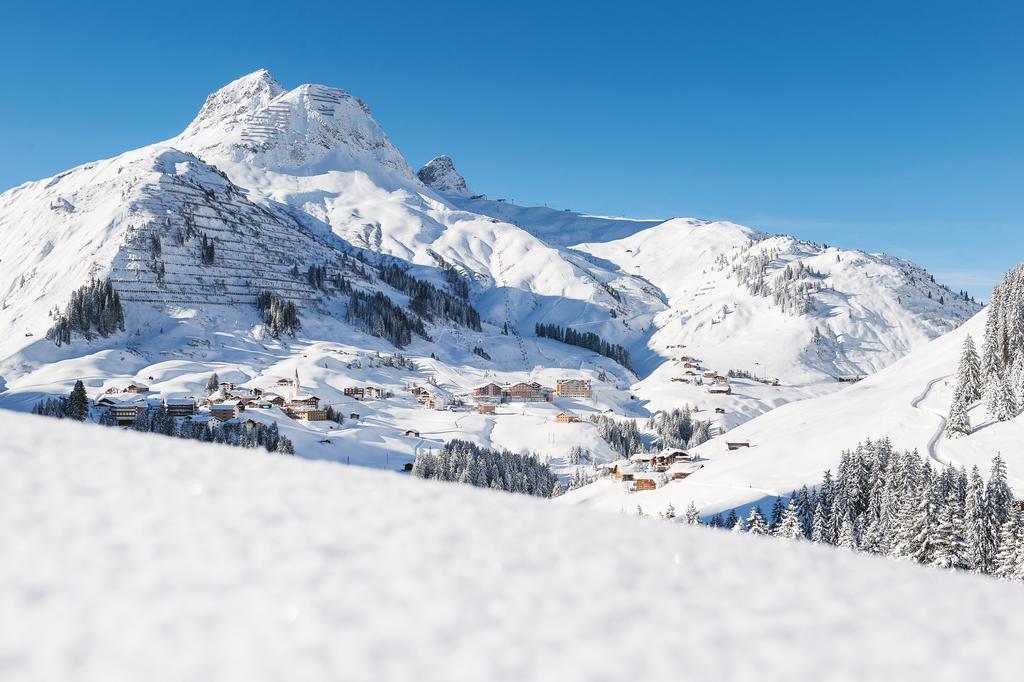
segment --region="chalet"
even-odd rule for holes
[[[561,397],[592,398],[592,385],[590,380],[578,379],[561,379],[556,382],[555,390],[555,394]]]
[[[657,487],[657,482],[654,477],[648,476],[639,476],[634,479],[632,490],[638,492],[655,490]]]
[[[135,394],[140,394],[149,392],[149,387],[144,385],[132,383],[123,388],[121,392]]]
[[[580,423],[581,421],[580,417],[575,415],[569,414],[563,412],[557,415],[555,421],[558,423]]]
[[[692,362],[684,362],[683,367],[685,368],[683,369],[688,369],[699,370],[700,368],[701,367],[697,364]]]
[[[685,373],[686,375],[691,377],[694,376],[695,376],[695,372],[694,372],[691,370],[687,370]]]
[[[651,458],[651,464],[660,470],[671,466],[678,463],[687,463],[692,461],[691,455],[682,449],[674,448],[665,448]]]
[[[387,392],[382,387],[367,386],[364,393],[366,397],[374,399],[381,399],[387,397]]]
[[[618,481],[632,481],[634,477],[634,473],[633,466],[624,460],[610,464],[610,472]]]
[[[711,371],[707,371],[703,374],[704,378],[710,379],[714,379],[718,377],[718,375],[716,371],[710,370]]]
[[[703,467],[704,465],[690,462],[682,462],[671,465],[667,470],[666,475],[671,480],[681,480],[686,478],[694,473]]]
[[[273,394],[269,394],[265,397],[265,401],[271,405],[281,407],[285,406],[286,400],[281,396]]]
[[[220,382],[219,387],[223,392],[232,391],[236,389],[236,384],[232,382]]]
[[[420,432],[417,430],[410,429],[405,431],[405,436],[410,437],[416,437],[416,438],[420,437]]]
[[[138,416],[143,415],[148,411],[148,407],[145,403],[132,401],[114,404],[108,408],[110,412],[119,426],[129,426],[133,424]]]
[[[751,443],[747,440],[742,441],[727,441],[726,444],[729,451],[737,450],[741,448],[749,448]]]
[[[343,393],[345,396],[353,398],[357,400],[364,398],[365,394],[365,389],[361,387],[346,387],[343,389]]]
[[[211,415],[223,421],[237,417],[245,408],[241,401],[232,400],[219,403],[211,404],[209,409]]]
[[[169,416],[174,417],[184,417],[193,416],[196,412],[196,401],[192,398],[169,398],[164,401],[165,408]]]
[[[480,414],[496,414],[496,408],[494,404],[486,403],[482,403],[477,406],[477,412]]]
[[[279,378],[276,382],[277,387],[278,386],[287,386],[292,384],[292,380],[291,379],[283,378]]]
[[[715,413],[718,414],[725,414],[726,410],[725,409],[720,407],[716,407],[715,409]]]
[[[638,452],[629,457],[630,462],[636,465],[649,465],[652,461],[654,457],[654,453],[644,452]]]
[[[474,398],[500,399],[504,398],[504,389],[499,385],[493,382],[478,387],[473,390],[473,394]]]
[[[309,421],[323,421],[327,419],[327,411],[320,406],[321,401],[319,397],[313,395],[297,394],[287,401],[285,408],[286,413],[290,418]]]
[[[717,375],[713,379],[713,383],[718,384],[729,384],[729,379],[727,376]]]
[[[731,394],[731,385],[727,384],[713,384],[708,387],[707,391],[711,394],[716,394],[727,395]]]
[[[351,414],[350,412],[349,418],[353,420],[357,420],[361,419],[359,413],[352,412]]]

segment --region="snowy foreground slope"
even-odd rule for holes
[[[0,512],[6,531],[0,540],[0,670],[11,680],[278,680],[282,679],[561,680],[793,679],[1008,680],[1020,677],[1024,592],[1018,586],[856,556],[831,549],[752,539],[646,519],[583,514],[541,501],[450,485],[408,481],[391,474],[0,413],[1,445]]]

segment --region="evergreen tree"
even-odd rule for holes
[[[206,393],[208,396],[214,393],[219,390],[220,385],[220,381],[218,376],[215,371],[209,378],[206,385]]]
[[[737,517],[735,521],[731,527],[731,532],[735,534],[742,534],[746,532],[746,528],[742,519]]]
[[[1009,514],[1000,528],[998,539],[999,548],[994,559],[993,572],[995,576],[1005,580],[1016,579],[1018,567],[1018,556],[1020,549],[1018,545],[1020,534],[1019,514],[1015,511]]]
[[[775,530],[775,535],[785,539],[796,540],[802,540],[804,535],[797,501],[791,497],[788,504],[784,510],[780,522]]]
[[[700,525],[700,514],[692,500],[690,502],[685,512],[685,517],[687,525]]]
[[[956,396],[960,398],[966,406],[981,400],[983,383],[981,361],[976,350],[972,337],[968,334],[963,345],[962,353],[958,368],[957,379]]]
[[[968,435],[972,432],[972,429],[966,406],[967,401],[963,394],[954,397],[953,401],[947,421],[945,432],[946,436],[952,438]]]
[[[968,479],[964,507],[964,534],[968,560],[978,571],[987,572],[991,569],[995,551],[995,543],[990,532],[990,526],[987,520],[987,508],[985,500],[985,485],[977,466],[974,466]]]
[[[1000,421],[1007,421],[1014,418],[1018,413],[1016,393],[1010,382],[1006,376],[1002,376],[995,382],[993,387],[990,392],[989,408],[991,415]]]
[[[65,414],[69,418],[78,421],[83,421],[88,417],[89,411],[89,401],[82,380],[77,380],[67,400]]]
[[[760,506],[754,505],[751,510],[747,520],[747,533],[753,535],[769,535],[769,530],[768,525],[759,507]]]
[[[781,524],[785,509],[781,496],[776,496],[776,497],[773,503],[769,524],[769,530],[774,533]]]

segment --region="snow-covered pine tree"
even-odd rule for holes
[[[1016,393],[1007,376],[999,376],[990,392],[989,410],[991,415],[1000,421],[1008,421],[1017,416],[1018,412]]]
[[[967,406],[982,399],[983,382],[981,360],[975,348],[973,338],[968,334],[964,342],[957,375],[956,394]]]
[[[685,512],[685,517],[687,525],[700,525],[700,513],[692,500],[691,500]],[[674,516],[674,509],[673,514]]]
[[[945,431],[946,436],[952,438],[956,438],[968,435],[972,432],[969,416],[967,410],[967,400],[964,394],[959,394],[954,397],[947,420]]]
[[[969,476],[966,490],[964,512],[964,534],[968,559],[975,569],[981,572],[988,572],[991,568],[994,556],[995,543],[990,531],[990,526],[987,520],[987,509],[985,499],[985,485],[977,466],[973,466]]]
[[[802,540],[804,536],[797,500],[791,497],[788,504],[783,512],[781,520],[775,531],[775,535],[785,539],[794,540]]]
[[[747,520],[748,534],[755,535],[769,535],[769,527],[758,505],[754,505],[751,510]]]
[[[213,372],[209,378],[206,385],[206,393],[208,396],[213,394],[219,389],[220,381],[218,376],[216,372]]]
[[[735,521],[731,527],[731,532],[735,534],[742,534],[746,532],[746,529],[743,521],[741,518],[737,517]]]
[[[964,534],[964,525],[963,512],[957,492],[951,488],[944,503],[939,511],[936,535],[936,548],[930,564],[940,568],[960,570],[971,570],[972,565],[968,557],[968,550]]]
[[[847,514],[840,523],[839,533],[836,545],[845,549],[853,550],[857,549],[858,545],[855,529],[851,517]]]
[[[998,538],[998,548],[993,565],[993,574],[1004,580],[1011,580],[1015,578],[1017,573],[1017,564],[1019,549],[1020,520],[1018,511],[1012,511],[1008,516],[1000,528]]]
[[[811,540],[816,543],[827,544],[833,544],[833,540],[828,521],[828,513],[819,498],[819,502],[815,509],[812,524]]]

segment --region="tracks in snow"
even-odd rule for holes
[[[926,447],[929,456],[944,466],[952,466],[952,463],[938,455],[937,449],[937,445],[943,434],[947,424],[947,420],[945,415],[938,411],[928,407],[921,407],[921,403],[927,399],[935,385],[939,382],[947,379],[949,375],[945,375],[936,378],[929,381],[922,393],[911,401],[910,406],[915,409],[923,410],[937,417],[939,421],[938,427],[929,440]]]

